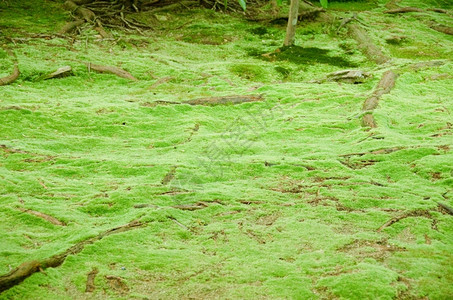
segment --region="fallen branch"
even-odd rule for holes
[[[398,222],[403,219],[410,217],[425,217],[431,219],[432,217],[429,211],[427,210],[413,210],[415,211],[410,211],[403,214],[399,216],[393,218],[388,221],[377,229],[377,232],[380,232],[387,227],[388,227],[397,222]]]
[[[359,44],[359,48],[364,52],[367,57],[378,64],[382,64],[390,60],[390,58],[383,54],[381,50],[375,45],[371,39],[367,34],[365,30],[356,25],[353,24],[348,26],[349,33]]]
[[[371,112],[372,111],[376,108],[381,97],[385,94],[389,93],[394,86],[396,79],[398,75],[390,69],[389,71],[385,72],[382,77],[375,89],[372,95],[365,101],[363,105],[362,112],[365,112],[366,114],[362,116],[362,122],[363,126],[371,127],[373,128],[378,127]],[[366,113],[366,112],[370,112],[371,113]]]
[[[120,77],[135,81],[139,81],[135,77],[128,72],[120,68],[112,66],[106,66],[98,65],[90,63],[84,63],[87,65],[89,73],[92,69],[93,70],[99,73],[107,73],[116,75]]]
[[[25,262],[5,275],[0,276],[0,293],[7,290],[20,283],[27,278],[37,272],[45,270],[47,268],[55,268],[61,265],[69,255],[74,255],[80,253],[86,245],[91,244],[102,239],[107,236],[146,226],[147,222],[143,223],[136,220],[127,224],[104,231],[96,236],[80,242],[76,244],[60,254],[57,254],[46,259],[29,261]]]
[[[13,82],[19,77],[20,73],[18,66],[18,63],[16,57],[12,51],[7,50],[8,54],[14,58],[14,67],[13,71],[10,75],[0,78],[0,86],[11,84]]]
[[[52,216],[36,211],[28,209],[22,208],[17,208],[21,211],[25,213],[30,214],[43,219],[55,225],[61,226],[65,226],[67,225],[63,222]]]

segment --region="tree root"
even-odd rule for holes
[[[137,220],[135,220],[127,224],[110,229],[101,233],[96,236],[80,242],[69,248],[64,252],[39,261],[37,260],[29,261],[25,262],[5,275],[0,276],[0,293],[1,293],[19,284],[24,280],[38,271],[42,271],[48,268],[55,268],[61,265],[69,255],[74,255],[79,253],[83,250],[85,246],[100,240],[107,236],[146,226],[147,222],[144,223]]]
[[[17,208],[21,211],[25,213],[33,215],[39,218],[41,218],[55,225],[61,226],[65,226],[67,225],[63,222],[52,216],[36,211],[28,209],[22,208]]]
[[[85,20],[74,20],[76,21],[69,22],[65,25],[63,27],[58,33],[59,34],[64,34],[69,33],[76,29],[78,27],[85,23]]]
[[[80,6],[70,0],[67,0],[63,5],[64,8],[69,11],[73,12],[77,15],[83,19],[88,22],[91,22],[95,20],[96,16],[94,12],[89,9]]]
[[[105,66],[89,63],[84,63],[87,65],[89,73],[92,69],[93,70],[99,73],[107,73],[116,75],[123,78],[135,81],[139,81],[135,77],[128,72],[120,68],[112,66]]]
[[[390,69],[389,71],[385,72],[382,77],[375,89],[372,95],[364,102],[363,106],[362,111],[366,113],[362,118],[362,125],[366,127],[376,128],[377,125],[371,112],[376,108],[380,99],[382,95],[389,93],[394,86],[396,79],[398,75]]]
[[[444,25],[434,25],[430,27],[439,32],[449,35],[453,35],[453,27],[446,26]]]
[[[87,275],[87,279],[85,292],[93,292],[95,289],[94,281],[96,276],[98,273],[99,272],[97,268],[93,268]]]
[[[185,210],[192,211],[206,208],[207,206],[208,208],[208,204],[205,203],[200,201],[192,205],[175,205],[171,207],[182,210]]]
[[[382,64],[390,60],[390,58],[383,54],[381,50],[375,45],[371,39],[367,34],[365,30],[360,27],[353,24],[348,26],[349,34],[359,43],[359,47],[369,59],[373,61],[378,64]]]
[[[395,8],[384,11],[384,13],[389,14],[409,13],[410,12],[422,12],[431,11],[439,13],[447,14],[450,13],[446,10],[438,8],[423,9],[414,7],[395,7]]]
[[[174,77],[168,76],[166,77],[164,77],[159,79],[150,86],[149,89],[153,89],[159,86],[160,85],[170,81],[174,79]]]
[[[252,102],[263,101],[263,96],[261,95],[238,95],[234,96],[230,96],[212,97],[202,98],[191,100],[182,103],[185,103],[183,104],[196,105],[202,105],[209,106],[218,105],[239,104],[248,102]]]
[[[406,149],[406,147],[393,147],[389,148],[386,148],[375,150],[368,152],[362,152],[339,155],[342,157],[362,156],[369,154],[373,155],[386,154],[392,153],[403,149]]]
[[[57,69],[57,70],[51,73],[47,74],[44,75],[37,79],[38,80],[46,80],[58,78],[62,78],[73,75],[72,69],[71,66],[64,66]]]
[[[419,8],[413,7],[401,7],[403,8],[398,8],[392,9],[385,11],[384,12],[384,13],[389,14],[408,13],[409,12],[425,12],[425,10]]]
[[[425,217],[431,219],[433,218],[428,210],[413,210],[415,211],[410,211],[403,214],[399,216],[393,218],[388,221],[381,226],[377,229],[377,232],[380,232],[387,227],[388,227],[397,222],[398,222],[403,219],[410,217]]]
[[[397,3],[401,1],[402,0],[390,0],[389,2],[385,4],[385,7],[390,10],[390,9],[394,9],[399,7],[398,6]]]
[[[172,166],[169,171],[164,177],[161,182],[162,185],[166,185],[172,181],[174,179],[178,166]]]
[[[19,77],[20,73],[17,60],[13,52],[7,50],[8,54],[14,58],[14,67],[13,72],[9,75],[5,77],[0,78],[0,86],[7,85],[12,83]]]
[[[453,215],[453,208],[447,205],[440,202],[437,202],[438,206],[449,214],[452,215]]]
[[[183,102],[179,102],[159,100],[158,101],[141,103],[141,105],[147,107],[154,107],[158,105],[178,105],[182,104],[197,105],[209,106],[222,105],[234,105],[249,102],[255,102],[264,100],[262,95],[237,95],[235,96],[231,96],[211,97],[195,99]]]

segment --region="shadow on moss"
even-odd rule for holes
[[[313,47],[309,47],[291,46],[289,47],[283,47],[272,53],[268,54],[261,53],[255,49],[249,49],[247,53],[251,56],[260,57],[261,59],[275,61],[286,61],[291,62],[297,64],[326,64],[335,66],[340,67],[357,67],[357,65],[347,60],[340,56],[333,56],[329,55],[329,50]]]

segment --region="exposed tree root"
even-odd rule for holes
[[[98,273],[99,272],[97,268],[93,268],[87,275],[87,279],[85,292],[93,292],[95,289],[94,281],[96,276]]]
[[[63,27],[58,33],[59,34],[64,34],[69,33],[76,29],[78,27],[85,23],[85,20],[74,20],[76,21],[69,22],[65,25]]]
[[[430,8],[426,10],[436,12],[438,13],[449,14],[449,11],[444,9],[436,8]]]
[[[194,126],[194,128],[192,128],[190,134],[188,138],[183,142],[181,143],[187,143],[191,141],[193,136],[197,133],[200,127],[200,124],[198,123],[197,122]]]
[[[232,105],[244,103],[249,102],[255,102],[264,100],[262,95],[237,95],[235,96],[230,96],[212,97],[202,98],[181,102],[168,101],[160,100],[152,102],[147,102],[140,104],[143,106],[150,107],[154,107],[158,105],[177,105],[181,104],[198,105],[208,106],[223,105]]]
[[[164,177],[161,182],[162,185],[166,185],[172,181],[174,179],[178,166],[172,166],[169,171]]]
[[[375,150],[368,152],[362,152],[339,155],[342,157],[361,156],[363,156],[369,154],[376,155],[383,154],[387,154],[391,153],[404,149],[406,149],[406,147],[393,147],[389,148],[386,148]]]
[[[13,52],[7,50],[8,54],[14,58],[14,67],[13,71],[10,75],[0,78],[0,86],[7,85],[12,83],[19,77],[20,73],[17,60]]]
[[[349,34],[359,43],[359,47],[369,59],[377,63],[378,64],[382,64],[390,60],[390,58],[383,54],[381,50],[375,45],[371,39],[367,34],[365,30],[358,26],[354,24],[348,26]]]
[[[94,21],[96,17],[95,13],[89,9],[77,5],[77,4],[70,0],[68,0],[62,5],[65,9],[74,13],[78,16],[85,20],[85,21],[90,22]]]
[[[54,268],[61,265],[69,255],[74,255],[79,253],[83,250],[85,246],[100,240],[107,236],[146,226],[148,224],[135,220],[127,224],[110,229],[101,233],[94,237],[87,239],[76,244],[60,254],[57,254],[46,259],[29,261],[25,262],[5,275],[0,276],[0,293],[7,290],[20,283],[27,278],[37,272],[45,270],[47,268]]]
[[[401,7],[403,8],[398,8],[392,9],[385,11],[384,12],[384,13],[389,14],[408,13],[409,12],[425,12],[425,10],[419,8],[413,7]]]
[[[449,35],[453,35],[453,27],[446,26],[444,25],[434,25],[430,27],[439,32]]]
[[[389,14],[409,13],[412,12],[422,12],[431,11],[439,13],[447,14],[450,13],[446,10],[437,8],[424,9],[413,7],[401,7],[393,6],[395,7],[384,12],[384,13]]]
[[[251,21],[267,23],[274,23],[287,22],[288,18],[288,14],[281,12],[276,15],[270,14],[257,14],[253,12],[247,15],[247,20]],[[298,21],[311,20],[317,18],[321,13],[326,11],[322,8],[319,8],[311,6],[305,6],[304,3],[300,3],[298,14]]]
[[[30,214],[43,219],[55,225],[61,226],[65,226],[67,225],[63,222],[52,216],[36,211],[28,209],[22,208],[17,208],[21,211],[25,213]]]
[[[401,1],[402,0],[391,0],[385,4],[385,7],[390,10],[390,9],[394,9],[399,7],[398,6],[397,3]]]
[[[217,105],[240,104],[242,103],[251,102],[263,101],[263,96],[261,95],[236,95],[234,96],[230,96],[212,97],[202,98],[186,101],[185,100],[184,104],[195,105],[204,105],[208,106]]]
[[[396,79],[398,75],[390,69],[389,71],[385,72],[382,77],[375,89],[371,97],[366,100],[363,105],[362,111],[366,113],[362,118],[362,125],[368,127],[374,128],[378,126],[377,125],[371,112],[376,108],[380,99],[382,95],[389,93],[394,86]]]
[[[170,81],[174,79],[174,77],[168,76],[166,77],[164,77],[159,79],[149,87],[149,89],[153,89],[160,85]]]
[[[447,205],[440,202],[438,202],[439,207],[448,213],[448,214],[453,215],[453,208]]]
[[[132,75],[128,72],[120,68],[112,66],[105,66],[89,63],[84,63],[87,65],[89,73],[92,69],[93,70],[99,73],[107,73],[116,75],[123,78],[135,81],[139,80]]]
[[[403,214],[399,216],[393,218],[388,221],[381,226],[377,229],[377,232],[380,232],[387,227],[388,227],[397,222],[398,222],[403,219],[410,217],[425,217],[431,219],[433,218],[428,210],[413,210],[415,211],[410,211]]]
[[[104,28],[105,27],[103,27],[101,22],[98,22],[98,26],[95,27],[95,29],[100,35],[103,39],[112,38],[112,34],[108,33]]]
[[[444,65],[447,61],[439,60],[431,60],[433,61],[422,62],[411,64],[410,67],[411,68],[416,71],[417,71],[424,68],[431,67],[435,67]]]
[[[125,293],[129,292],[130,289],[129,288],[121,277],[110,275],[106,275],[105,278],[107,281],[110,287],[115,291],[121,294],[125,294]]]
[[[73,75],[72,68],[69,66],[64,66],[60,68],[53,72],[40,77],[38,80],[45,80],[57,78],[61,78]]]
[[[175,205],[171,207],[182,210],[187,210],[192,211],[206,208],[207,206],[208,208],[208,204],[206,204],[206,203],[201,201],[194,204],[188,205]]]

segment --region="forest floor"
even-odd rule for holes
[[[0,78],[11,74],[14,64],[7,50],[14,51],[21,74],[17,81],[0,87],[0,287],[11,276],[31,265],[32,273],[0,291],[0,299],[446,299],[453,295],[453,217],[448,210],[453,204],[453,36],[432,29],[438,24],[453,27],[452,6],[446,1],[394,0],[400,7],[437,8],[448,9],[447,13],[426,10],[401,14],[384,14],[386,1],[365,3],[333,4],[329,11],[338,18],[333,24],[312,20],[300,23],[293,52],[273,52],[283,44],[285,24],[255,23],[238,16],[196,8],[156,14],[153,30],[140,35],[111,29],[112,38],[103,39],[86,23],[76,35],[53,36],[70,18],[58,1],[17,1],[0,1]],[[343,18],[350,17],[354,8],[360,25],[390,61],[378,65],[363,54],[345,26],[337,30]],[[397,75],[393,88],[380,96],[378,106],[371,112],[377,127],[371,128],[362,126],[364,102],[375,94],[381,78],[390,69]],[[373,75],[358,84],[322,80],[328,73],[346,69],[358,69]],[[137,81],[88,70],[85,63],[114,66],[129,71]],[[42,76],[64,66],[72,66],[73,76],[44,80]],[[245,100],[254,102],[205,105],[205,101],[228,102]]]

